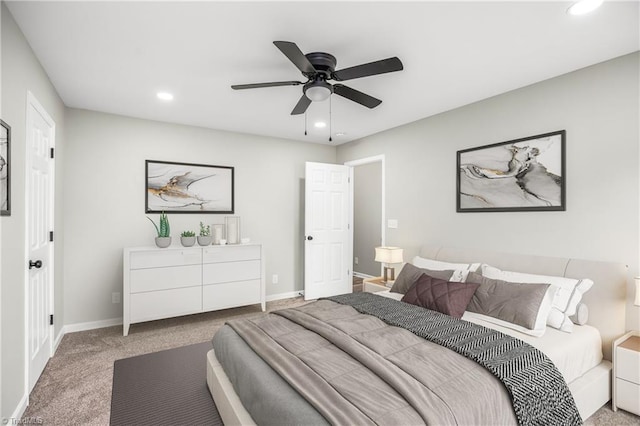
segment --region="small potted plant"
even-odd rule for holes
[[[160,248],[165,248],[171,245],[170,228],[169,222],[166,215],[163,211],[160,216],[159,223],[159,227],[151,218],[147,217],[155,227],[157,234],[155,241],[156,245]]]
[[[212,238],[210,234],[210,225],[206,225],[206,227],[201,221],[200,224],[200,232],[198,238],[197,236],[198,244],[201,246],[206,246],[211,244],[212,240]]]
[[[195,243],[196,239],[195,234],[195,232],[191,231],[183,231],[181,234],[181,244],[185,247],[192,247]]]

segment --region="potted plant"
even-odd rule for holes
[[[197,236],[198,244],[201,246],[206,246],[211,244],[212,240],[212,238],[210,234],[210,225],[206,225],[206,227],[201,221],[200,224],[200,232],[198,238]]]
[[[190,247],[194,245],[196,240],[195,236],[195,232],[191,231],[183,231],[181,234],[181,244],[185,247]]]
[[[155,240],[156,245],[160,248],[165,248],[171,245],[170,228],[169,222],[166,215],[163,211],[160,216],[159,223],[159,227],[151,218],[147,217],[151,222],[154,226],[157,232],[157,236]]]

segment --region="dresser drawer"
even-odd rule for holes
[[[225,246],[213,247],[215,246],[208,247],[203,250],[203,262],[206,263],[227,262],[234,261],[253,260],[260,259],[261,255],[261,247],[258,245],[241,245],[235,246]]]
[[[256,279],[260,279],[261,275],[261,260],[253,260],[249,261],[242,261],[222,263],[203,264],[203,283],[204,285],[238,281],[243,281]]]
[[[146,269],[138,269],[130,271],[130,292],[134,293],[154,291],[196,286],[201,285],[202,266],[198,264],[199,265],[180,266]]]
[[[195,313],[202,311],[202,286],[193,287],[144,293],[138,293],[130,295],[130,316],[131,322],[138,322],[164,318]]]
[[[635,414],[640,415],[640,385],[626,381],[616,377],[616,405],[617,407]]]
[[[207,285],[203,287],[203,310],[206,311],[250,304],[261,303],[261,280],[256,280],[250,280],[211,285]]]
[[[144,251],[136,251],[130,253],[130,269],[154,268],[158,267],[177,266],[201,264],[202,260],[202,252],[200,248],[194,249],[168,249]]]
[[[616,349],[616,377],[623,379],[629,382],[634,383],[640,386],[640,352],[628,349],[618,346]]]

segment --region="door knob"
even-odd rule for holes
[[[42,267],[42,261],[40,260],[36,260],[35,262],[30,260],[29,263],[29,269],[35,268],[38,269]]]
[[[314,239],[313,238],[312,236],[307,236],[306,239],[310,241]]]

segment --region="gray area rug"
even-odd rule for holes
[[[222,426],[222,421],[207,387],[206,378],[206,353],[213,348],[210,342],[196,344],[115,361],[114,366],[110,424],[114,426],[137,425],[176,425],[180,424]]]

